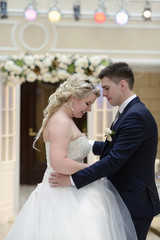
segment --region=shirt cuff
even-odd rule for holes
[[[70,174],[70,179],[72,186],[75,186],[75,184],[73,180],[71,175]]]
[[[93,140],[89,140],[89,144],[93,147],[95,141]]]

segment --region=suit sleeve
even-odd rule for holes
[[[101,155],[101,153],[103,149],[105,143],[104,142],[96,141],[95,142],[92,149],[95,156],[96,155]]]
[[[90,166],[72,175],[73,180],[77,188],[80,188],[84,186],[101,178],[109,176],[120,169],[129,159],[140,147],[146,136],[147,132],[147,128],[145,122],[145,120],[143,116],[137,113],[133,113],[128,115],[118,128],[112,138],[112,142],[108,146],[110,149],[107,155],[105,155],[105,149],[103,156],[100,161],[98,161]],[[100,145],[98,145],[97,150],[95,150],[96,153],[100,152]]]

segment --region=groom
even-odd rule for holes
[[[70,176],[58,174],[52,174],[49,180],[52,186],[65,186],[73,184],[75,184],[78,189],[101,178],[106,177],[110,180],[117,190],[128,208],[132,217],[138,237],[138,240],[145,240],[151,223],[154,216],[160,213],[160,203],[155,183],[154,174],[154,167],[157,150],[158,135],[156,123],[152,115],[149,111],[136,95],[133,90],[134,78],[131,68],[124,61],[112,64],[101,71],[99,76],[103,90],[103,94],[112,106],[119,106],[120,115],[116,122],[111,127],[115,133],[112,136],[112,141],[107,141],[103,142],[95,141],[93,147],[93,153],[96,155],[100,155],[100,161]]]

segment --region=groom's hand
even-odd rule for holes
[[[70,186],[72,185],[70,180],[70,176],[69,175],[65,175],[58,173],[52,172],[54,173],[50,173],[49,182],[51,187],[57,187]]]

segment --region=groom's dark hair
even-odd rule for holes
[[[116,84],[117,84],[122,80],[126,80],[124,81],[128,82],[129,87],[132,91],[134,83],[134,76],[132,70],[128,64],[124,62],[116,62],[118,63],[114,63],[105,68],[99,73],[98,77],[101,79],[103,79],[105,77],[109,78],[112,81]]]

